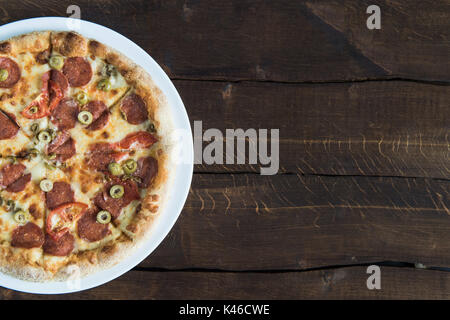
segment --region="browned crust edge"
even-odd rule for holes
[[[51,277],[51,274],[44,270],[42,266],[43,258],[42,249],[32,249],[41,254],[39,260],[34,263],[29,263],[30,260],[28,256],[32,253],[28,249],[14,248],[9,246],[1,245],[0,248],[0,271],[6,274],[22,280],[37,282],[45,281]]]
[[[41,52],[49,49],[50,45],[50,31],[44,31],[40,32],[34,32],[21,35],[8,39],[4,41],[0,42],[0,54],[10,55],[15,56],[19,54],[28,52],[35,53]]]

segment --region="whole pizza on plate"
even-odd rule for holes
[[[0,271],[31,281],[62,280],[70,276],[76,266],[83,276],[111,266],[122,259],[138,245],[144,242],[156,217],[161,210],[169,179],[170,144],[168,138],[171,127],[170,115],[164,97],[146,72],[122,54],[103,44],[73,32],[48,31],[25,34],[0,43]]]

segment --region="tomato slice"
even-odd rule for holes
[[[56,241],[60,239],[63,235],[69,231],[68,224],[72,223],[80,218],[86,211],[88,207],[86,204],[78,202],[73,202],[64,204],[51,211],[48,215],[46,221],[46,232]]]
[[[30,103],[21,113],[25,117],[29,119],[37,119],[45,117],[49,115],[48,105],[49,103],[49,91],[50,71],[47,72],[42,75],[42,87],[41,92],[37,98]],[[32,108],[37,108],[37,112],[32,112]]]
[[[120,149],[124,150],[135,149],[148,148],[154,144],[157,140],[153,135],[145,131],[141,131],[129,134],[124,138],[118,142],[113,144],[115,149]]]
[[[20,113],[25,117],[31,119],[39,119],[48,116],[53,110],[60,102],[63,98],[64,94],[59,84],[54,81],[50,80],[50,72],[45,72],[42,77],[42,87],[40,95],[28,106]],[[32,112],[33,108],[37,108],[37,111]]]
[[[49,111],[47,105],[47,98],[41,95],[36,99],[21,112],[21,114],[25,117],[29,119],[39,119],[45,117],[49,115]],[[32,108],[36,108],[34,107],[38,108],[36,112],[32,112]]]

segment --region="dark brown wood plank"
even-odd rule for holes
[[[191,121],[203,120],[203,131],[210,128],[218,128],[225,134],[226,128],[280,129],[280,172],[297,172],[309,174],[398,176],[448,178],[450,174],[448,164],[450,147],[448,137],[450,125],[448,116],[450,112],[450,87],[401,81],[322,84],[272,84],[249,82],[235,83],[176,81],[176,85],[186,105]],[[260,171],[259,165],[197,165],[196,172]]]
[[[190,1],[132,0],[123,5],[122,1],[94,1],[82,0],[75,3],[81,8],[82,18],[113,28],[136,42],[152,55],[173,78],[214,79],[242,79],[288,81],[327,81],[395,77],[448,81],[449,67],[448,57],[450,48],[447,39],[449,35],[448,3],[444,0],[410,1],[378,1],[382,9],[382,29],[373,31],[367,29],[365,23],[367,18],[366,9],[372,1],[264,1],[260,0],[246,1],[236,0],[214,1]],[[2,0],[0,4],[0,21],[4,23],[37,16],[67,16],[66,9],[74,1],[64,0],[30,1],[22,2]]]
[[[256,270],[299,269],[380,261],[420,262],[428,266],[450,266],[450,211],[449,182],[429,179],[308,176],[292,175],[265,176],[241,174],[196,174],[187,202],[174,228],[156,251],[141,263],[140,267],[158,267],[175,269],[192,268],[205,268],[235,270]]]
[[[447,38],[450,34],[448,14],[450,7],[449,1],[385,1],[357,0],[349,1],[329,0],[325,1],[317,0],[311,0],[306,3],[307,8],[322,21],[337,31],[344,34],[348,40],[349,44],[374,64],[379,66],[389,74],[402,77],[423,78],[423,74],[434,75],[429,80],[449,80],[450,62],[448,58],[450,54],[450,43]],[[381,9],[381,30],[370,30],[365,27],[368,15],[361,14],[368,6],[376,3]],[[446,29],[438,27],[447,25]]]
[[[117,279],[104,285],[84,292],[64,295],[64,299],[204,299],[450,299],[450,272],[404,268],[381,267],[381,290],[368,290],[366,284],[369,275],[365,273],[368,267],[350,267],[346,268],[300,272],[276,273],[229,273],[189,272],[159,272],[131,271]],[[0,299],[62,299],[57,295],[33,295],[0,288]],[[167,312],[176,312],[176,310],[171,310]]]

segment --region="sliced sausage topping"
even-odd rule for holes
[[[112,232],[109,229],[108,224],[102,224],[98,223],[96,218],[99,211],[98,209],[92,209],[85,213],[79,220],[77,226],[78,235],[83,239],[87,241],[92,242],[98,241],[104,238]]]
[[[129,95],[122,100],[120,108],[124,115],[126,120],[131,124],[136,125],[140,124],[144,122],[148,119],[148,114],[147,107],[145,103],[142,98],[138,95],[133,93]]]
[[[1,111],[0,112],[0,140],[10,139],[14,137],[15,137],[19,130],[18,126],[13,119],[12,119],[6,114]]]
[[[77,102],[72,99],[66,98],[61,101],[54,109],[51,114],[51,119],[53,123],[57,126],[59,130],[66,130],[74,128],[77,122],[77,118],[79,110],[79,106]]]
[[[41,247],[44,242],[44,234],[41,228],[31,222],[29,222],[23,226],[20,226],[14,229],[12,233],[12,239],[11,244],[13,247],[28,248],[32,248]]]
[[[45,241],[43,245],[43,249],[45,253],[56,256],[67,256],[73,251],[75,239],[68,231],[61,237],[57,240],[47,234],[45,236]]]
[[[4,73],[7,74],[6,80],[0,81],[0,88],[10,88],[12,87],[19,81],[21,76],[21,72],[19,67],[17,63],[11,59],[6,57],[0,57],[0,70],[5,70]]]
[[[69,82],[72,87],[80,87],[86,85],[91,80],[92,76],[92,69],[90,64],[85,58],[81,57],[71,57],[66,60],[62,70],[63,73],[67,78]]]
[[[158,172],[158,163],[156,159],[150,156],[151,157],[143,157],[139,159],[137,163],[138,165],[136,172],[133,175],[139,178],[138,187],[142,188],[146,188],[149,187],[153,179],[154,179]]]
[[[47,207],[51,210],[55,209],[61,205],[66,203],[70,203],[75,202],[74,193],[69,183],[61,181],[53,182],[53,188],[51,191],[46,193],[46,203]]]

